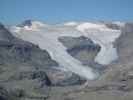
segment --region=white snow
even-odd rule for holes
[[[79,23],[75,22],[67,22],[63,24],[66,26],[75,26]]]
[[[85,23],[77,24],[77,27],[75,28],[65,28],[59,27],[53,28],[52,26],[46,27],[43,24],[33,23],[31,27],[29,29],[25,27],[21,29],[20,28],[16,27],[17,28],[11,28],[13,35],[26,41],[28,41],[34,44],[39,45],[40,48],[48,51],[51,57],[60,64],[60,66],[64,67],[64,68],[77,74],[87,79],[96,79],[94,78],[98,77],[98,73],[94,72],[89,66],[83,66],[81,63],[81,62],[74,58],[69,54],[68,54],[66,50],[67,48],[58,41],[58,38],[62,36],[70,36],[74,37],[85,36],[93,40],[93,41],[101,46],[101,49],[97,56],[96,55],[95,61],[101,64],[108,64],[114,60],[117,59],[117,53],[115,48],[114,48],[112,43],[114,42],[117,37],[119,37],[121,31],[108,29],[108,28],[101,24]],[[69,23],[69,25],[73,24],[74,23]],[[19,29],[19,31],[17,30]]]
[[[85,22],[80,24],[75,28],[78,28],[76,29],[82,32],[83,32],[87,29],[97,29],[102,30],[106,29],[104,25],[100,24],[96,24],[87,22]]]
[[[86,23],[85,23],[79,25],[75,28],[78,30],[82,32],[84,36],[89,37],[87,38],[91,38],[92,41],[100,45],[101,46],[101,50],[100,51],[97,55],[95,59],[95,61],[99,63],[100,64],[106,65],[117,59],[118,57],[116,48],[113,47],[113,42],[115,42],[116,38],[118,38],[119,37],[121,33],[120,30],[113,30],[108,28],[103,24]]]
[[[21,28],[19,27],[13,26],[9,29],[12,30],[17,33],[20,32]]]

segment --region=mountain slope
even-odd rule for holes
[[[133,36],[133,23],[104,22],[99,22],[95,23],[85,22],[87,24],[81,23],[68,23],[65,25],[40,25],[39,23],[44,24],[41,22],[33,22],[29,21],[19,26],[15,26],[11,27],[11,32],[2,25],[0,29],[0,89],[0,99],[7,100],[57,100],[88,100],[88,98],[92,100],[129,100],[133,99],[133,61],[132,53],[133,55],[133,44],[132,40]],[[73,68],[68,70],[67,68],[73,67],[75,65],[82,65],[80,66],[75,66],[79,71],[77,72],[81,72],[83,67],[88,67],[95,73],[100,73],[100,75],[96,80],[87,80],[88,85],[83,88],[80,87],[86,82],[86,79],[80,77],[84,74],[75,72]],[[110,49],[110,45],[116,50],[117,58],[115,60],[112,54],[102,58],[107,59],[111,57],[110,63],[104,64],[99,63],[95,60],[97,56],[101,51],[102,47],[106,47],[103,54]],[[82,30],[77,30],[77,26],[82,25]],[[87,70],[86,74],[90,75]],[[71,66],[67,67],[66,65],[71,65]],[[121,33],[119,37],[119,32]]]

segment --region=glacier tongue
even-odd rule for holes
[[[76,26],[71,28],[71,27],[64,26],[63,28],[61,27],[51,27],[53,26],[46,27],[41,24],[41,26],[36,26],[38,23],[36,24],[35,22],[35,25],[33,23],[33,27],[31,26],[32,27],[25,28],[25,27],[21,29],[22,28],[12,28],[11,30],[14,36],[15,35],[17,37],[30,42],[37,45],[42,49],[44,49],[48,51],[52,58],[56,61],[62,66],[66,69],[75,73],[87,79],[94,79],[98,77],[98,73],[94,72],[91,67],[87,66],[83,66],[80,61],[77,60],[67,53],[66,48],[63,44],[58,41],[58,38],[62,36],[70,36],[75,37],[84,36],[89,38],[93,40],[92,41],[100,45],[101,47],[101,49],[97,56],[96,55],[95,61],[101,64],[108,64],[114,60],[117,59],[117,53],[115,48],[114,48],[112,43],[116,40],[115,39],[119,37],[120,33],[120,31],[118,30],[113,30],[109,29],[103,25],[98,25],[90,23],[77,24]],[[30,30],[28,29],[29,28],[30,28]],[[17,31],[15,30],[17,29]],[[33,28],[33,30],[32,29]]]

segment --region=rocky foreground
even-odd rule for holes
[[[98,79],[87,81],[88,83],[87,87],[83,87],[87,80],[72,73],[59,68],[59,64],[51,58],[47,51],[41,50],[38,46],[28,42],[24,41],[13,36],[4,26],[5,25],[0,24],[0,100],[133,100],[133,39],[132,41],[133,35],[133,23],[126,23],[124,27],[121,28],[122,34],[117,40],[114,44],[118,50],[119,59],[106,66],[100,65],[94,62],[94,58],[99,51],[100,50],[100,46],[94,43],[90,40],[83,37],[76,38],[68,37],[61,37],[59,40],[68,48],[67,51],[74,57],[79,60],[85,65],[91,65],[93,69],[98,71],[102,74]],[[107,23],[107,26],[111,28],[119,29],[120,27],[114,24]]]

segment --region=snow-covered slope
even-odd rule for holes
[[[100,51],[95,59],[95,61],[101,64],[104,64],[105,65],[110,63],[118,58],[117,53],[116,47],[115,49],[113,46],[113,42],[115,42],[116,38],[118,38],[119,37],[121,33],[120,30],[113,30],[108,28],[103,24],[86,23],[85,23],[83,23],[81,24],[76,27],[77,29],[78,30],[82,32],[84,36],[85,36],[92,39],[92,41],[100,45],[101,46],[101,50]]]
[[[71,56],[71,55],[67,53],[66,49],[67,49],[58,39],[59,37],[64,36],[68,36],[75,37],[84,36],[91,39],[94,42],[100,45],[101,47],[101,49],[97,56],[96,55],[95,61],[99,63],[100,64],[108,64],[114,60],[118,59],[117,58],[117,55],[116,48],[113,47],[113,43],[117,37],[118,38],[120,35],[120,30],[113,30],[108,28],[103,24],[96,24],[87,22],[83,23],[68,23],[61,27],[56,25],[54,26],[50,25],[50,26],[37,21],[33,21],[30,26],[27,25],[23,27],[15,26],[11,27],[11,31],[13,34],[13,35],[26,41],[32,42],[33,43],[37,45],[42,49],[44,49],[48,51],[52,58],[53,59],[57,61],[60,65],[61,66],[68,70],[77,74],[88,79],[96,79],[94,78],[98,77],[98,73],[94,72],[89,66],[83,66],[80,61],[79,61]],[[71,25],[75,27],[70,27]]]

